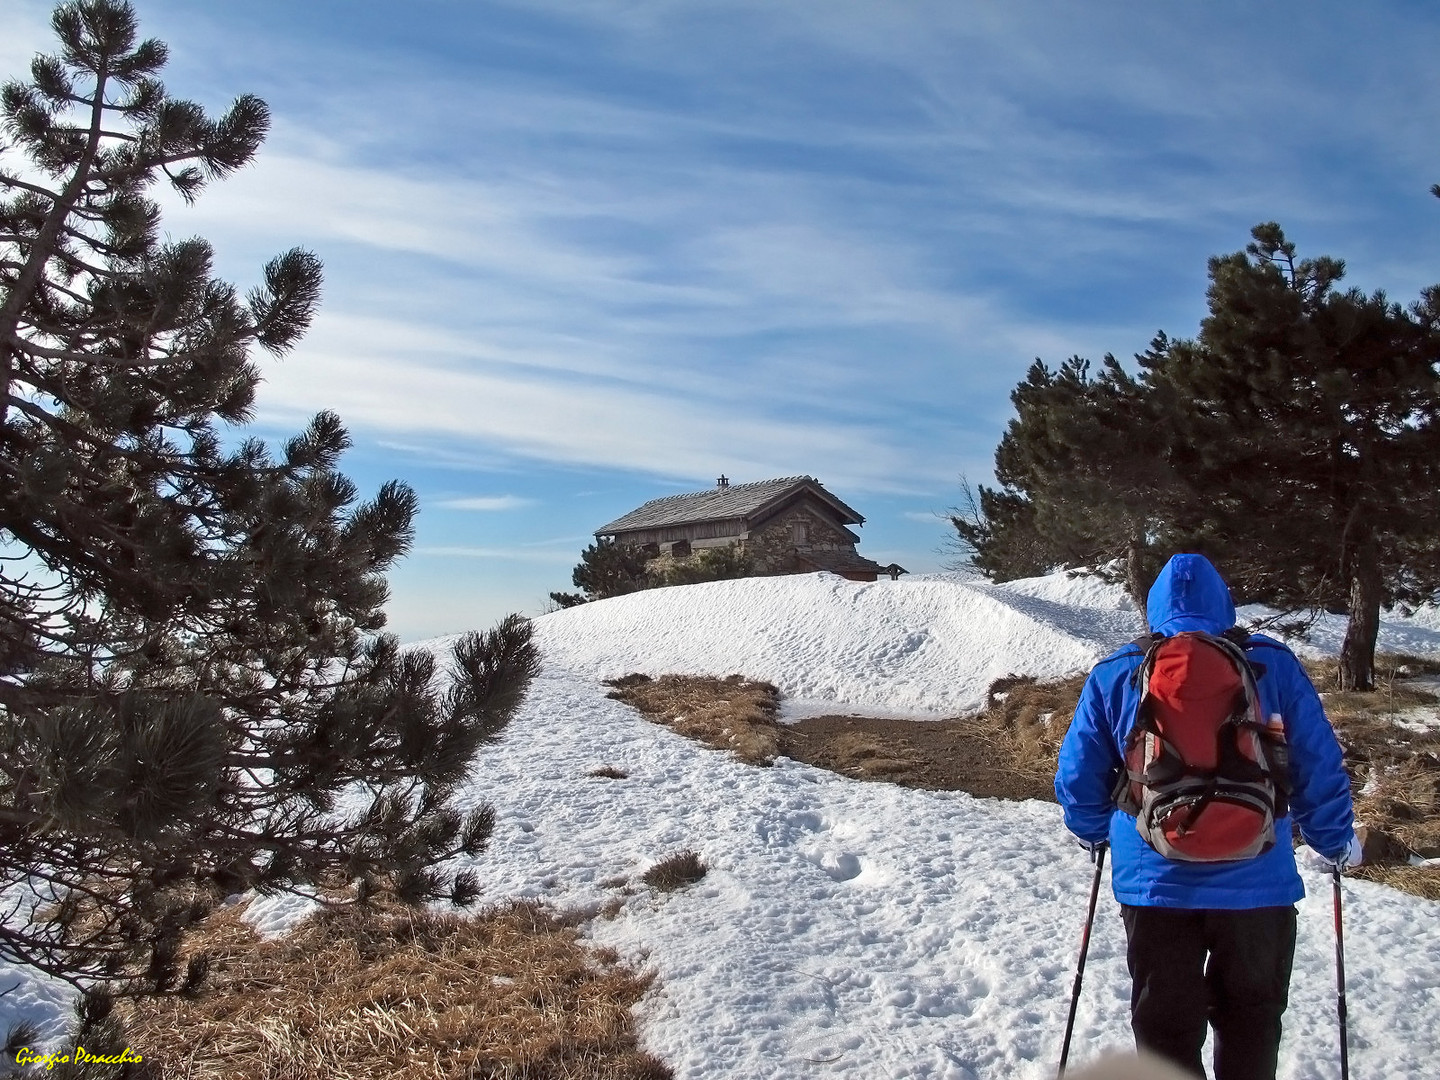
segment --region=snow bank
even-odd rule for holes
[[[701,584],[648,591],[549,614],[535,621],[546,662],[598,680],[630,673],[742,674],[776,683],[785,695],[785,715],[792,717],[829,712],[858,712],[883,716],[951,716],[978,708],[991,681],[1014,672],[1054,678],[1082,670],[1143,629],[1121,590],[1087,579],[1047,578],[995,585],[938,576],[921,579],[856,583],[826,573]]]
[[[1051,679],[1085,670],[1146,627],[1120,587],[1064,573],[998,585],[945,575],[861,584],[827,574],[737,580],[652,590],[552,613],[536,620],[537,636],[548,663],[599,680],[634,672],[724,675],[737,673],[775,683],[785,695],[785,717],[835,712],[882,716],[947,717],[977,709],[994,679],[1016,672]],[[1432,607],[1409,619],[1390,615],[1381,622],[1380,649],[1440,656],[1440,620]],[[1324,615],[1295,647],[1312,655],[1337,654],[1344,636],[1345,618]],[[1241,617],[1255,622],[1269,614],[1263,608],[1246,608]]]

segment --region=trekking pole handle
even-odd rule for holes
[[[1065,1072],[1082,984],[1092,925],[1100,888],[1105,855],[1108,848],[1108,842],[1095,848],[1095,869],[1080,947],[1080,952],[1056,1080],[1063,1080]]]

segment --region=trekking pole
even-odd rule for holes
[[[1337,1009],[1340,1033],[1340,1060],[1342,1080],[1348,1080],[1348,1036],[1347,1023],[1348,1015],[1345,985],[1344,954],[1341,896],[1341,871],[1338,865],[1333,867],[1334,922],[1336,939],[1337,988]]]
[[[1083,976],[1093,920],[1100,888],[1103,865],[1108,844],[1102,844],[1096,849],[1095,870],[1084,929],[1081,941],[1079,958],[1067,1023],[1063,1041],[1057,1079],[1060,1080],[1064,1077],[1079,998],[1083,981]]]

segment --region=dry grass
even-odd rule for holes
[[[1432,868],[1423,868],[1404,865],[1376,865],[1360,867],[1346,872],[1347,876],[1353,876],[1383,884],[1400,891],[1431,900],[1440,900],[1440,875]]]
[[[558,917],[533,904],[518,904],[467,917],[396,908],[345,908],[314,917],[283,939],[260,940],[231,908],[214,917],[192,946],[212,955],[210,981],[195,998],[146,999],[124,1006],[128,1041],[167,1080],[189,1078],[256,1080],[660,1080],[673,1076],[668,1066],[637,1049],[632,1009],[653,978],[620,965],[612,951],[582,947],[573,920]]]
[[[618,779],[625,779],[629,777],[629,773],[614,766],[607,763],[589,771],[586,775],[593,778]]]
[[[918,763],[916,758],[897,753],[894,742],[867,732],[857,731],[839,735],[829,740],[827,767],[849,775],[877,778],[899,777],[913,769]]]
[[[1344,751],[1355,799],[1356,816],[1369,830],[1366,846],[1367,864],[1354,873],[1430,899],[1440,899],[1440,869],[1408,865],[1411,853],[1429,858],[1440,857],[1440,730],[1419,731],[1403,726],[1403,712],[1414,710],[1440,710],[1440,698],[1412,683],[1415,678],[1440,674],[1440,660],[1403,655],[1376,654],[1376,690],[1369,693],[1341,692],[1332,688],[1338,685],[1338,663],[1333,659],[1305,664],[1318,689]]]
[[[1402,729],[1381,718],[1350,714],[1334,719],[1354,785],[1357,818],[1382,831],[1412,851],[1427,858],[1440,856],[1440,731],[1417,733]]]
[[[1043,682],[1028,676],[1011,675],[994,681],[988,690],[986,706],[976,719],[977,725],[987,739],[1001,749],[1015,771],[1028,778],[1049,784],[1056,772],[1059,750],[1085,681],[1085,676],[1078,675],[1055,681]]]
[[[641,879],[644,883],[662,891],[671,891],[700,880],[706,875],[707,869],[695,851],[686,850],[669,856],[654,864],[643,873]]]
[[[1372,693],[1339,693],[1339,658],[1327,657],[1316,660],[1306,659],[1303,664],[1316,688],[1327,695],[1345,700],[1353,699],[1363,702],[1371,702],[1379,694],[1391,708],[1404,708],[1437,702],[1435,696],[1406,685],[1406,681],[1420,677],[1440,675],[1440,660],[1405,654],[1377,653],[1375,657],[1374,674],[1377,690]]]
[[[636,673],[606,683],[614,688],[608,696],[637,708],[646,717],[713,748],[731,751],[742,762],[757,765],[771,765],[779,752],[778,711],[779,692],[773,685],[733,675],[724,678],[666,675],[655,678]]]

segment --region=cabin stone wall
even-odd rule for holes
[[[765,522],[761,528],[752,532],[744,547],[755,563],[757,573],[781,574],[797,572],[796,553],[821,550],[855,550],[855,541],[849,531],[801,504],[788,510]]]

